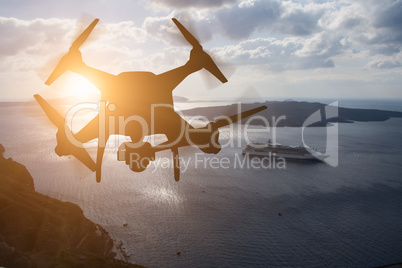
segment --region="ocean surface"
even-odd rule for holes
[[[6,149],[5,155],[27,166],[34,179],[36,191],[66,201],[78,204],[88,218],[103,226],[116,241],[122,241],[131,261],[149,267],[369,267],[402,262],[402,119],[392,119],[382,122],[370,122],[332,125],[326,128],[281,128],[272,129],[255,128],[247,131],[247,140],[242,125],[223,129],[220,140],[225,146],[218,155],[206,155],[196,148],[189,147],[180,149],[183,162],[180,182],[174,182],[170,152],[162,152],[157,155],[157,161],[142,173],[134,173],[122,162],[116,161],[117,145],[126,140],[119,135],[111,139],[105,153],[101,183],[96,183],[94,174],[73,158],[66,157],[60,158],[54,153],[56,130],[47,120],[41,110],[34,106],[0,107],[0,142]],[[270,137],[283,144],[298,145],[302,142],[302,131],[305,143],[339,158],[337,166],[316,162],[266,161],[260,165],[241,157],[241,151],[248,141],[265,142]],[[402,111],[402,103],[349,101],[340,106]],[[338,146],[327,148],[326,136],[338,127]],[[185,103],[178,106],[186,108],[214,105],[210,103]],[[74,122],[81,126],[89,119],[81,113]],[[92,147],[90,151],[93,157],[97,153]],[[57,107],[64,113],[68,107]]]

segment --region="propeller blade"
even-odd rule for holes
[[[195,48],[198,47],[202,48],[202,47],[197,39],[177,20],[178,19],[172,18],[173,21],[180,31],[185,39]]]
[[[66,53],[58,63],[53,71],[48,78],[45,83],[46,85],[50,85],[57,79],[65,72],[67,71],[69,66],[68,67],[67,61],[68,63],[68,55],[70,54]],[[70,51],[72,50],[79,49],[81,45],[85,42],[92,31],[96,25],[98,23],[99,19],[95,19],[80,35],[72,44],[70,47]]]
[[[205,53],[207,58],[206,62],[204,66],[205,69],[207,70],[223,83],[225,83],[228,81],[224,75],[222,73],[209,55]]]
[[[203,64],[205,69],[207,70],[223,83],[227,82],[228,81],[224,75],[222,73],[209,55],[204,51],[204,60]],[[185,39],[195,48],[202,49],[202,47],[197,39],[175,18],[171,18],[176,25],[182,34]]]
[[[235,73],[236,67],[235,66],[221,60],[217,61],[217,57],[214,56],[216,55],[211,54],[211,58],[214,58],[214,61],[218,67],[221,72],[223,73],[226,80],[229,80],[232,75],[233,77],[234,71]],[[200,72],[200,75],[203,77],[202,80],[205,81],[206,89],[210,90],[214,89],[218,87],[223,83],[213,75],[212,76],[210,72],[206,71],[207,72]],[[210,54],[208,51],[207,53]]]
[[[47,102],[39,95],[35,94],[34,96],[37,101],[51,122],[60,130],[64,132],[65,120],[63,116],[59,113]],[[71,154],[92,171],[96,171],[96,166],[94,162],[85,148],[81,148],[70,144],[64,144],[61,146],[67,146],[69,154]]]
[[[80,48],[82,44],[86,41],[90,34],[93,30],[96,25],[99,21],[99,19],[95,19],[81,34],[72,44],[70,48],[76,49]]]
[[[65,58],[63,57],[58,63],[55,68],[46,81],[45,84],[49,86],[65,72],[69,69],[68,68],[63,60]]]
[[[47,102],[38,94],[35,94],[34,97],[37,101],[49,119],[58,129],[63,128],[65,124],[65,120],[63,116],[59,113]]]
[[[213,123],[213,127],[219,128],[222,127],[229,125],[241,120],[250,116],[266,109],[267,109],[267,106],[264,105],[238,114],[234,115],[231,116],[227,118],[221,119]]]

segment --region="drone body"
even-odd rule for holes
[[[72,155],[96,173],[97,182],[101,181],[101,169],[103,155],[108,138],[112,135],[118,134],[130,137],[132,142],[122,144],[119,149],[118,160],[125,161],[129,165],[132,154],[138,155],[144,159],[144,165],[140,167],[129,166],[134,171],[139,172],[145,170],[150,161],[154,161],[156,152],[168,149],[172,151],[173,155],[175,172],[175,180],[178,181],[180,176],[180,165],[178,148],[191,145],[196,146],[206,153],[218,153],[220,149],[218,128],[235,122],[267,108],[264,106],[211,123],[204,127],[195,129],[174,111],[172,92],[187,76],[203,68],[209,71],[224,84],[227,80],[207,53],[203,51],[202,47],[196,39],[175,19],[173,20],[185,38],[194,47],[191,51],[189,61],[182,66],[158,75],[148,72],[125,72],[118,75],[113,75],[88,66],[83,62],[79,48],[85,41],[99,20],[95,19],[91,24],[73,43],[68,52],[60,61],[45,83],[47,85],[51,84],[66,71],[69,70],[85,77],[101,91],[101,101],[106,104],[103,114],[99,114],[78,132],[73,134],[66,124],[63,117],[39,95],[34,96],[50,120],[59,129],[56,135],[57,143],[55,151],[59,156]],[[88,142],[98,137],[98,149],[95,163],[82,145]],[[164,134],[167,138],[166,142],[153,147],[149,143],[143,142],[144,137],[156,134]]]

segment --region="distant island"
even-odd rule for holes
[[[274,126],[274,120],[277,121],[276,127],[302,127],[304,123],[310,116],[319,111],[319,120],[308,126],[325,126],[331,123],[351,123],[355,122],[384,121],[393,118],[402,118],[402,112],[389,111],[372,109],[357,109],[338,107],[338,117],[327,118],[325,115],[326,104],[315,102],[308,102],[286,101],[281,102],[275,101],[267,101],[263,103],[241,104],[240,107],[240,111],[244,111],[255,108],[262,105],[267,105],[267,109],[257,114],[258,115],[263,117],[269,122],[269,126]],[[233,105],[196,108],[182,111],[185,116],[204,116],[211,121],[217,116],[224,115],[233,115],[238,113],[239,108],[238,104],[231,104]],[[248,122],[253,125],[265,125],[262,119],[256,119]],[[248,119],[243,119],[241,123],[246,123]],[[283,119],[279,120],[280,116],[285,116]]]
[[[325,114],[326,104],[315,102],[301,102],[288,99],[284,101],[269,101],[258,103],[252,103],[240,104],[240,110],[244,111],[255,108],[262,105],[267,105],[267,109],[257,114],[264,117],[269,122],[269,126],[274,126],[273,117],[277,122],[276,127],[302,127],[307,118],[319,111],[321,118],[313,124],[308,126],[325,126],[331,123],[348,123],[359,122],[384,121],[393,118],[402,118],[402,112],[373,109],[359,109],[338,107],[338,116],[329,118]],[[196,108],[180,111],[186,116],[204,116],[209,120],[213,120],[216,116],[226,115],[230,116],[238,113],[238,104],[231,105]],[[28,101],[26,102],[0,102],[0,107],[23,106],[35,106],[39,107],[36,101]],[[68,103],[79,103],[78,100],[72,97],[65,97],[67,98],[54,99],[49,102],[53,105],[62,105]],[[185,102],[189,101],[186,97],[174,96],[174,100],[178,102]],[[255,120],[248,122],[252,125],[265,125],[262,120]],[[286,118],[279,120],[280,116],[285,116]],[[244,124],[248,119],[240,121]]]
[[[4,147],[0,144],[0,267],[131,267],[135,268],[143,267],[116,258],[116,256],[127,260],[127,255],[121,250],[122,245],[114,242],[107,232],[99,225],[94,223],[85,217],[81,208],[77,205],[69,202],[65,202],[46,196],[35,191],[33,179],[27,169],[21,164],[3,156]]]

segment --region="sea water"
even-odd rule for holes
[[[96,183],[94,174],[73,158],[67,157],[59,158],[54,152],[56,131],[37,107],[16,106],[12,107],[0,107],[0,142],[6,149],[5,155],[25,165],[33,176],[36,190],[41,193],[66,201],[77,203],[87,217],[103,226],[115,240],[123,242],[131,261],[150,267],[323,267],[363,267],[383,265],[402,261],[402,143],[402,119],[393,119],[383,122],[362,122],[334,125],[327,128],[310,128],[304,131],[304,140],[307,145],[315,147],[322,152],[326,151],[326,135],[332,128],[339,127],[338,165],[334,167],[325,163],[285,161],[285,167],[272,162],[263,166],[253,166],[242,158],[241,151],[247,142],[264,142],[274,134],[277,142],[288,145],[299,145],[302,141],[302,128],[259,129],[249,134],[247,141],[242,133],[243,125],[223,129],[220,140],[222,144],[233,145],[227,146],[217,155],[207,155],[195,148],[189,147],[180,149],[183,163],[180,182],[174,182],[170,151],[158,153],[159,164],[152,165],[143,173],[134,173],[122,162],[116,161],[117,145],[123,141],[119,136],[112,138],[106,150],[102,172],[102,183]],[[94,157],[96,149],[91,147],[90,152]],[[80,120],[84,122],[87,118],[83,116]]]

